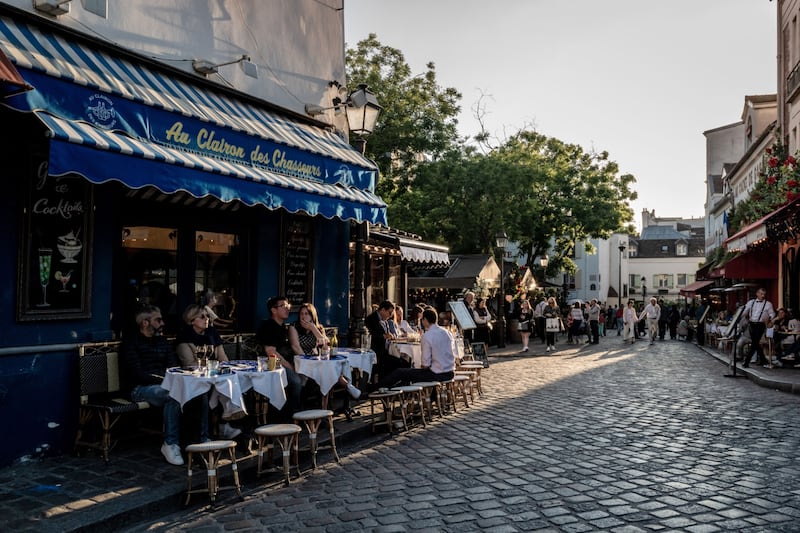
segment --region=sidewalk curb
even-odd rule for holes
[[[741,374],[754,383],[762,387],[769,388],[792,394],[800,394],[800,383],[794,383],[790,381],[777,379],[778,378],[767,373],[770,369],[764,369],[760,367],[756,368],[751,367],[747,368],[743,368],[737,364],[736,371],[737,374]],[[715,359],[727,368],[731,369],[730,359],[729,355],[720,353],[718,351],[704,345],[695,345],[701,350]]]

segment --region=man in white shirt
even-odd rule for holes
[[[766,290],[762,287],[756,291],[756,298],[749,301],[746,305],[742,316],[749,320],[749,331],[751,339],[751,346],[749,352],[746,356],[742,366],[747,368],[753,355],[758,353],[758,363],[765,366],[772,367],[771,361],[767,362],[760,344],[760,341],[766,330],[766,324],[775,318],[775,312],[771,302],[766,300]]]
[[[646,317],[650,339],[650,345],[654,344],[655,339],[658,333],[658,324],[661,313],[661,308],[655,297],[651,297],[648,305],[643,310],[639,317],[639,320]]]
[[[421,342],[421,368],[397,368],[387,376],[379,381],[378,388],[387,388],[402,383],[429,381],[445,381],[453,378],[455,365],[455,352],[454,339],[450,332],[437,324],[437,314],[435,310],[428,308],[423,311],[421,322],[425,330]]]

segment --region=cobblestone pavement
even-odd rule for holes
[[[321,454],[321,467],[288,486],[252,487],[244,502],[225,497],[215,510],[197,507],[133,528],[129,531],[317,531],[602,531],[800,531],[800,430],[797,419],[800,397],[759,387],[748,381],[724,378],[725,368],[692,344],[673,342],[625,346],[610,336],[598,346],[571,347],[553,356],[540,355],[502,359],[484,372],[485,397],[470,408],[428,426],[370,445],[362,443],[343,451],[341,464],[333,463],[327,450]]]

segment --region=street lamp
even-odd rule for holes
[[[621,308],[623,301],[623,296],[622,273],[622,264],[623,254],[626,248],[625,244],[620,244],[618,247],[620,252],[619,265],[619,284],[618,288],[619,298],[619,304]]]
[[[647,293],[646,281],[646,277],[642,276],[641,280],[642,288],[643,302],[646,303]]]
[[[498,348],[505,348],[505,331],[506,325],[504,307],[504,251],[508,243],[508,238],[505,232],[501,230],[496,235],[496,246],[500,251],[500,288],[497,297],[498,331]]]

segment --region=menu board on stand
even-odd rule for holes
[[[312,257],[313,229],[311,220],[296,218],[285,218],[282,245],[284,249],[281,255],[284,262],[282,270],[283,274],[283,292],[294,309],[303,303],[313,301],[313,267]]]
[[[48,175],[46,157],[35,157],[33,177],[29,184],[23,214],[23,230],[19,248],[17,319],[23,321],[86,318],[91,317],[91,278],[92,208],[91,183],[76,175],[56,177]]]

